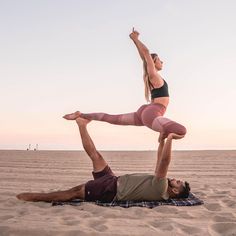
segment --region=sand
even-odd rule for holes
[[[44,236],[49,235],[71,235],[144,235],[148,236],[155,235],[197,235],[201,236],[214,235],[236,235],[236,151],[173,151],[173,157],[168,176],[187,180],[191,184],[192,192],[205,201],[205,205],[188,207],[160,206],[153,209],[134,207],[126,209],[119,207],[102,207],[89,203],[85,203],[80,206],[52,206],[48,203],[39,202],[35,203],[19,201],[15,197],[17,193],[28,191],[36,191],[43,192],[66,189],[77,185],[91,179],[91,163],[84,152],[74,151],[2,151],[0,153],[0,235]],[[134,172],[153,173],[155,165],[156,153],[151,151],[145,152],[101,152],[117,175]]]

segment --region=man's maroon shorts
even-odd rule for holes
[[[117,190],[117,181],[118,177],[114,175],[114,174],[108,165],[102,171],[98,172],[92,172],[94,179],[89,181],[85,184],[85,200],[88,201],[94,201],[99,200],[105,202],[111,202],[114,198],[116,196]]]

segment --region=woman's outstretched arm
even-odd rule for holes
[[[148,48],[138,39],[139,35],[139,34],[133,27],[132,33],[129,35],[130,37],[133,41],[137,49],[142,60],[144,61],[146,56],[148,56],[145,54],[149,54],[150,56]]]
[[[155,66],[154,62],[151,56],[148,48],[140,41],[138,37],[139,37],[139,33],[138,32],[134,30],[134,27],[133,30],[131,34],[130,33],[130,37],[133,41],[136,46],[141,57],[146,65],[148,75],[150,80],[156,79],[160,79],[162,82],[161,78],[157,72]]]
[[[148,50],[145,45],[143,43],[143,47],[141,47],[141,44],[140,46],[137,40],[135,40],[136,36],[137,38],[139,34],[136,30],[135,32],[133,27],[133,30],[131,34],[129,35],[130,37],[133,41],[137,49],[140,56],[143,61],[143,63],[145,63],[144,50],[146,50],[146,49]]]

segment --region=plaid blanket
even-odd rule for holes
[[[135,207],[142,207],[153,208],[162,205],[184,206],[189,206],[200,205],[204,203],[203,201],[198,198],[192,193],[191,192],[188,198],[178,199],[173,199],[158,201],[118,201],[106,202],[96,201],[91,203],[101,206],[111,207],[118,206],[126,208],[137,206]],[[74,200],[65,202],[52,202],[52,206],[65,205],[72,205],[76,206],[80,205],[84,202],[86,202],[86,201],[78,199]]]

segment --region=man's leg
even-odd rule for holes
[[[93,165],[93,171],[95,172],[99,172],[103,170],[107,165],[107,163],[99,152],[97,151],[95,146],[87,130],[87,124],[91,121],[81,118],[77,118],[76,121],[79,128],[81,138],[84,149],[92,161]]]
[[[68,190],[63,191],[59,191],[48,193],[22,193],[17,195],[17,197],[19,200],[32,201],[43,201],[47,202],[58,201],[69,201],[75,199],[84,199],[85,197],[85,185],[83,184],[72,188]]]
[[[85,184],[80,185],[64,191],[59,191],[48,193],[22,193],[17,195],[17,198],[21,200],[30,201],[43,201],[47,202],[58,201],[67,201],[72,200],[77,198],[81,199],[85,199]],[[76,121],[79,127],[81,137],[84,149],[92,160],[94,172],[99,172],[103,170],[107,165],[106,161],[103,158],[99,152],[97,151],[95,146],[92,140],[89,135],[86,127],[89,122],[88,120],[81,118],[77,118]]]

